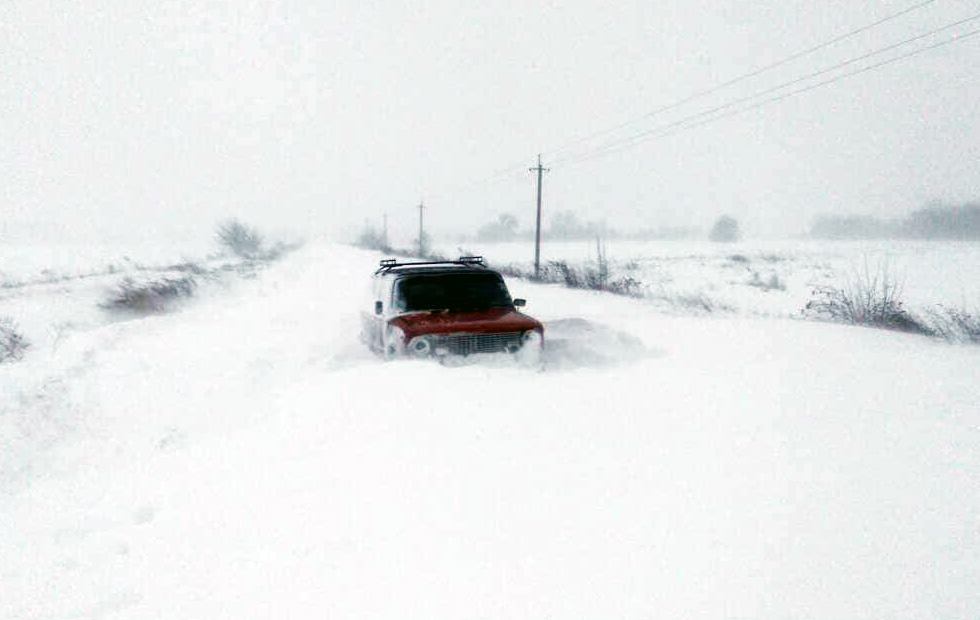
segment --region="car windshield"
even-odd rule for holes
[[[497,273],[444,273],[440,274],[407,276],[399,280],[396,288],[394,305],[397,309],[403,311],[436,310],[476,310],[494,307],[512,306],[512,301],[505,284]]]

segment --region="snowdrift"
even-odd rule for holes
[[[545,370],[479,363],[448,367],[424,361],[380,362],[357,344],[359,296],[348,291],[367,276],[378,257],[351,248],[313,244],[241,285],[172,313],[76,330],[19,364],[0,369],[0,423],[5,457],[0,463],[0,618],[379,618],[918,617],[973,618],[980,614],[980,491],[980,351],[920,337],[788,320],[666,317],[641,301],[515,281],[509,286],[549,328]]]

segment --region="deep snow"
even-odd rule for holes
[[[0,618],[484,617],[489,618],[728,617],[975,618],[980,609],[980,350],[909,335],[788,320],[665,316],[643,301],[519,282],[510,285],[552,329],[544,372],[502,362],[448,366],[416,361],[383,363],[356,342],[361,296],[351,290],[372,271],[377,255],[339,246],[313,243],[251,280],[169,315],[87,326],[0,370],[0,431],[4,443],[0,488]]]
[[[884,271],[899,286],[908,310],[921,313],[942,305],[980,313],[980,244],[969,241],[871,240],[830,241],[826,240],[746,240],[734,243],[715,243],[697,240],[638,241],[614,239],[603,242],[611,280],[628,276],[641,283],[641,290],[668,312],[681,297],[704,299],[719,309],[757,316],[798,316],[817,287],[830,285],[840,287],[864,278],[865,269],[872,277]],[[451,257],[457,252],[487,255],[495,264],[515,264],[529,271],[532,266],[532,244],[526,241],[508,243],[442,242],[435,249]],[[542,261],[561,260],[575,266],[596,265],[596,243],[594,239],[571,241],[547,241],[542,248]],[[689,313],[692,309],[686,305],[679,310]]]

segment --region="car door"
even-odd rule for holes
[[[385,343],[384,337],[388,319],[392,316],[392,310],[391,306],[392,298],[392,283],[394,279],[390,277],[380,277],[378,280],[374,304],[371,309],[371,315],[373,319],[373,325],[372,329],[373,337],[373,346],[380,351],[384,351]],[[377,303],[381,302],[381,310],[380,315],[377,311]]]

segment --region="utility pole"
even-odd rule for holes
[[[424,258],[424,235],[423,218],[424,204],[421,200],[418,206],[419,212],[419,256]]]
[[[542,168],[541,155],[538,153],[537,166],[528,169],[530,171],[537,172],[537,202],[536,221],[535,244],[535,257],[534,262],[536,280],[540,274],[540,250],[541,228],[542,181],[542,174],[550,169]]]

